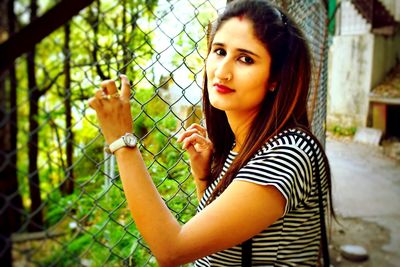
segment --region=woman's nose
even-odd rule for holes
[[[232,72],[230,64],[229,59],[225,58],[219,62],[215,71],[215,77],[221,80],[231,80],[232,78]]]

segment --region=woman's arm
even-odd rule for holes
[[[282,216],[286,202],[282,194],[274,186],[263,186],[243,181],[235,181],[214,201],[184,225],[180,225],[161,198],[147,170],[138,148],[121,148],[115,152],[124,190],[131,213],[139,230],[151,249],[161,266],[177,266],[236,245],[240,243],[263,230]],[[111,143],[132,128],[129,104],[129,85],[126,78],[122,77],[121,99],[102,97],[103,93],[115,96],[116,88],[114,81],[107,81],[102,84],[103,89],[97,92],[95,97],[89,100],[89,105],[96,110],[101,128],[107,143]]]
[[[172,244],[174,244],[181,230],[181,227],[160,196],[147,170],[138,148],[123,148],[118,150],[115,154],[117,161],[123,188],[127,199],[128,205],[138,229],[150,247],[153,253],[160,262],[160,265],[169,266],[165,264],[174,253]]]
[[[160,266],[175,266],[193,261],[197,259],[236,245],[240,243],[263,230],[283,215],[285,204],[285,200],[281,194],[274,186],[262,186],[242,181],[233,182],[218,199],[213,202],[184,225],[180,226],[160,196],[149,175],[138,149],[122,148],[116,152],[117,161],[124,190],[131,213],[139,230],[159,262]]]

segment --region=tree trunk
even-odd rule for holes
[[[17,153],[18,151],[17,146],[18,124],[17,94],[17,81],[15,64],[13,63],[10,67],[9,71],[10,93],[10,145],[10,174],[9,178],[13,186],[13,190],[12,194],[15,195],[11,201],[12,206],[15,207],[16,211],[14,215],[10,219],[13,225],[13,232],[18,231],[22,224],[21,218],[21,214],[24,210],[22,202],[22,198],[19,192],[18,178],[17,173]],[[9,31],[10,35],[14,34],[15,32],[16,19],[14,11],[14,0],[8,0],[8,19]]]
[[[101,11],[100,8],[101,8],[100,1],[96,0],[97,9],[93,12],[95,13],[90,12],[89,18],[91,27],[92,27],[94,34],[93,47],[92,54],[94,64],[99,62],[98,57],[98,46],[99,48],[98,41],[99,20],[99,15]],[[95,64],[97,73],[101,79],[102,80],[107,80],[110,78],[109,77],[105,75],[101,68],[100,64]]]
[[[11,245],[11,239],[10,239],[12,231],[11,229],[12,227],[8,219],[9,212],[13,210],[8,200],[12,186],[9,180],[7,179],[10,171],[9,164],[4,165],[0,169],[0,205],[1,209],[0,218],[0,266],[12,266]],[[9,155],[8,142],[10,138],[9,124],[3,120],[8,115],[6,112],[6,93],[5,82],[4,77],[0,77],[0,120],[4,122],[0,124],[0,146],[1,150],[0,157],[0,162],[8,162],[7,156]]]
[[[21,217],[23,210],[22,199],[19,190],[17,171],[17,116],[16,101],[17,97],[16,92],[17,83],[14,63],[12,64],[8,72],[9,84],[9,91],[6,90],[6,73],[0,77],[0,121],[4,121],[0,125],[0,148],[2,151],[0,158],[0,162],[5,164],[0,169],[0,205],[1,209],[0,216],[0,266],[12,266],[12,251],[11,234],[19,230],[22,224]],[[0,13],[5,14],[0,21],[0,36],[5,36],[8,30],[8,35],[14,34],[15,30],[14,0],[10,0],[0,3]],[[7,106],[8,99],[11,103]]]
[[[70,49],[69,45],[70,39],[70,23],[68,22],[64,27],[64,67],[65,85],[64,83],[65,91],[64,102],[66,115],[65,119],[66,127],[65,137],[67,141],[66,144],[66,150],[67,166],[65,170],[65,179],[61,185],[60,189],[63,194],[72,194],[74,187],[73,161],[73,140],[72,123],[71,102],[71,98],[72,94],[71,89],[70,66]]]
[[[128,64],[129,64],[130,56],[128,52],[129,51],[127,47],[127,26],[126,15],[127,9],[126,4],[127,6],[126,0],[123,0],[122,3],[123,10],[122,17],[122,30],[121,43],[123,54],[123,65],[121,69],[119,70],[120,72],[125,74],[126,73]]]
[[[40,194],[40,187],[39,172],[37,164],[38,152],[38,130],[39,126],[38,122],[39,108],[39,99],[41,95],[39,89],[37,88],[35,68],[35,48],[34,46],[27,56],[28,88],[29,86],[29,105],[30,109],[29,114],[29,139],[28,143],[29,173],[29,186],[31,201],[31,208],[30,212],[32,216],[28,226],[28,231],[39,231],[43,230],[43,219],[41,206],[42,202]],[[31,0],[31,22],[35,20],[37,15],[37,0]]]

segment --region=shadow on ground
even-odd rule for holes
[[[332,265],[343,267],[363,266],[368,267],[391,267],[400,266],[400,161],[385,156],[382,147],[367,145],[356,143],[349,139],[340,139],[328,138],[326,148],[332,171],[334,207],[338,217],[339,224],[333,223],[331,250]],[[368,261],[358,262],[352,262],[342,257],[339,252],[340,246],[346,244],[360,245],[367,249],[369,256]]]

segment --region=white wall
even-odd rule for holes
[[[352,3],[348,0],[342,0],[341,7],[338,12],[337,21],[337,35],[346,35],[365,34],[371,32],[371,24],[366,21],[358,12]]]
[[[396,21],[400,21],[400,1],[398,0],[379,0],[386,8],[389,12],[395,19]]]
[[[373,70],[372,74],[371,83],[372,88],[373,88],[382,82],[388,72],[396,65],[397,61],[400,62],[400,32],[398,31],[396,35],[392,36],[375,35],[374,42],[373,65]]]
[[[341,10],[337,17],[338,21],[337,35],[333,39],[333,43],[330,48],[329,54],[328,79],[328,104],[327,125],[328,129],[335,126],[348,127],[362,127],[367,126],[367,121],[369,105],[369,94],[372,88],[381,83],[387,74],[400,60],[400,32],[393,36],[387,36],[369,33],[371,30],[371,25],[362,18],[355,9],[349,0],[343,0]],[[397,20],[400,21],[400,0],[380,0]]]
[[[338,125],[345,127],[354,127],[365,126],[368,113],[369,94],[371,86],[372,67],[372,63],[374,48],[374,34],[364,34],[362,35],[353,35],[335,36],[329,52],[328,83],[328,116],[327,118],[328,128]]]

